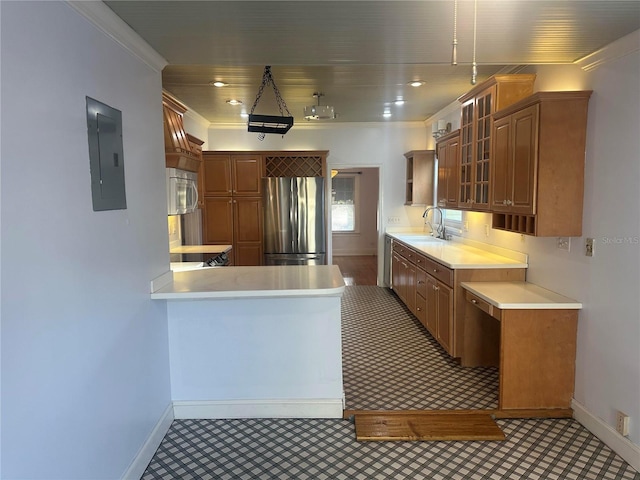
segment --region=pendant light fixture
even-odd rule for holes
[[[474,14],[473,47],[472,73],[471,80],[471,84],[476,86],[477,78],[477,74],[476,51],[477,29],[477,0],[474,0]]]
[[[457,43],[458,45],[457,38],[457,18],[458,0],[454,0],[454,18],[453,31],[452,54],[452,63],[451,61],[452,66],[457,66]]]
[[[335,119],[334,107],[330,106],[326,106],[320,105],[320,97],[324,96],[324,94],[319,92],[314,92],[313,97],[317,99],[317,105],[313,105],[304,107],[304,117],[307,121],[312,120],[316,120]]]
[[[284,135],[293,125],[293,118],[280,94],[271,73],[270,66],[265,66],[262,81],[257,95],[249,116],[248,123],[248,132],[259,132],[259,139],[263,140],[265,134],[280,134]],[[278,107],[280,112],[280,116],[253,114],[262,95],[264,89],[269,83],[272,87],[275,94]],[[284,115],[285,110],[288,116]]]

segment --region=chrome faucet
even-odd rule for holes
[[[422,215],[425,220],[425,224],[429,226],[431,230],[431,235],[439,239],[446,239],[446,231],[444,221],[444,216],[443,212],[441,208],[437,206],[428,206]],[[428,214],[433,210],[439,211],[440,217],[440,223],[435,225],[428,220]],[[434,215],[432,213],[432,218]]]

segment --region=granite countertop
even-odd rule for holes
[[[582,309],[582,303],[531,283],[525,282],[462,282],[460,285],[465,289],[484,300],[490,304],[500,309]]]
[[[338,267],[334,265],[319,265],[315,266],[263,266],[223,267],[180,272],[169,272],[173,275],[162,276],[152,282],[151,299],[181,300],[190,299],[222,299],[296,297],[303,296],[312,297],[341,296],[345,288],[344,280]]]
[[[423,233],[402,233],[389,232],[385,234],[402,242],[420,252],[435,261],[453,269],[474,269],[479,268],[483,269],[500,268],[528,268],[527,254],[511,251],[478,242],[463,243],[459,241],[447,241],[435,238]]]

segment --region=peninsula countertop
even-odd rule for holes
[[[345,283],[338,267],[334,265],[317,265],[313,266],[248,266],[209,268],[182,272],[173,272],[172,279],[168,278],[164,285],[151,292],[151,299],[179,300],[196,299],[220,299],[297,297],[305,296],[312,297],[341,296],[345,288]]]
[[[425,233],[385,232],[391,237],[398,240],[429,257],[433,260],[450,268],[455,269],[528,268],[527,255],[519,252],[509,251],[478,242],[464,243],[457,241],[442,240],[432,237]],[[484,248],[479,248],[481,244]]]

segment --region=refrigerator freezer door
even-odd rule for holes
[[[278,178],[264,178],[264,250],[265,254],[292,254],[307,253],[326,254],[325,203],[324,179],[320,177],[278,177]]]
[[[264,265],[323,265],[326,263],[325,258],[325,254],[265,254],[264,259]]]

